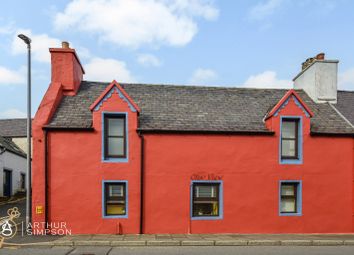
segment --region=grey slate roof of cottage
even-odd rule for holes
[[[27,118],[17,118],[15,119],[0,119],[0,136],[9,137],[26,137]]]
[[[354,91],[338,91],[338,101],[336,106],[335,106],[354,126]]]
[[[0,136],[0,154],[2,153],[4,149],[20,156],[25,157],[26,157],[26,153],[21,149],[9,138],[7,138]]]
[[[229,132],[269,132],[262,120],[267,113],[288,91],[284,89],[258,89],[227,87],[176,86],[172,85],[156,85],[119,83],[140,108],[139,127],[142,130],[175,131],[206,131]],[[101,94],[110,83],[83,81],[76,96],[64,96],[48,127],[73,128],[92,128],[92,114],[89,107]],[[298,94],[314,113],[311,123],[311,132],[316,133],[345,134],[354,134],[354,129],[328,104],[315,104],[304,91],[300,90]]]

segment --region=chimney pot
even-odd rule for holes
[[[63,41],[62,44],[62,48],[65,49],[70,49],[69,42],[65,41]]]
[[[318,55],[317,53],[316,59],[319,60],[324,60],[325,58],[325,53],[319,53]]]

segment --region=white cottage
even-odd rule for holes
[[[18,192],[24,192],[26,188],[25,182],[26,176],[26,153],[10,139],[0,136],[0,183],[3,185],[0,185],[0,197],[8,197],[12,196]]]

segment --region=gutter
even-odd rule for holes
[[[45,173],[44,171],[45,179],[45,216],[45,222],[47,226],[48,220],[48,207],[49,209],[48,200],[49,202],[48,195],[48,189],[49,191],[48,184],[48,131],[46,130],[44,130],[44,136],[45,154]]]
[[[153,129],[138,129],[139,134],[145,133],[152,134],[200,134],[221,135],[266,135],[271,136],[275,134],[275,132],[273,131],[247,131],[249,130],[241,131],[225,131],[205,130],[173,130]]]
[[[353,133],[339,133],[323,132],[310,132],[310,135],[313,136],[318,137],[322,136],[337,137],[354,137],[354,130]]]
[[[57,127],[49,126],[45,126],[41,129],[45,130],[62,131],[94,131],[94,128],[92,127]]]

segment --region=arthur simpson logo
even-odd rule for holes
[[[17,226],[14,220],[14,219],[19,217],[20,215],[20,213],[17,207],[13,207],[13,208],[8,209],[7,214],[9,215],[1,218],[0,219],[0,249],[5,239],[10,239],[14,237],[16,235],[17,231]]]
[[[68,228],[66,222],[34,222],[32,225],[31,223],[26,227],[28,228],[24,228],[24,224],[22,224],[22,235],[23,237],[24,233],[27,235],[71,235],[71,229]]]
[[[67,226],[66,222],[34,222],[32,225],[30,222],[28,226],[23,222],[16,224],[14,219],[18,218],[21,214],[16,206],[7,210],[8,216],[2,217],[0,219],[0,248],[1,248],[5,240],[13,238],[17,234],[18,230],[18,225],[22,224],[21,225],[21,236],[28,235],[71,235],[71,230]]]

